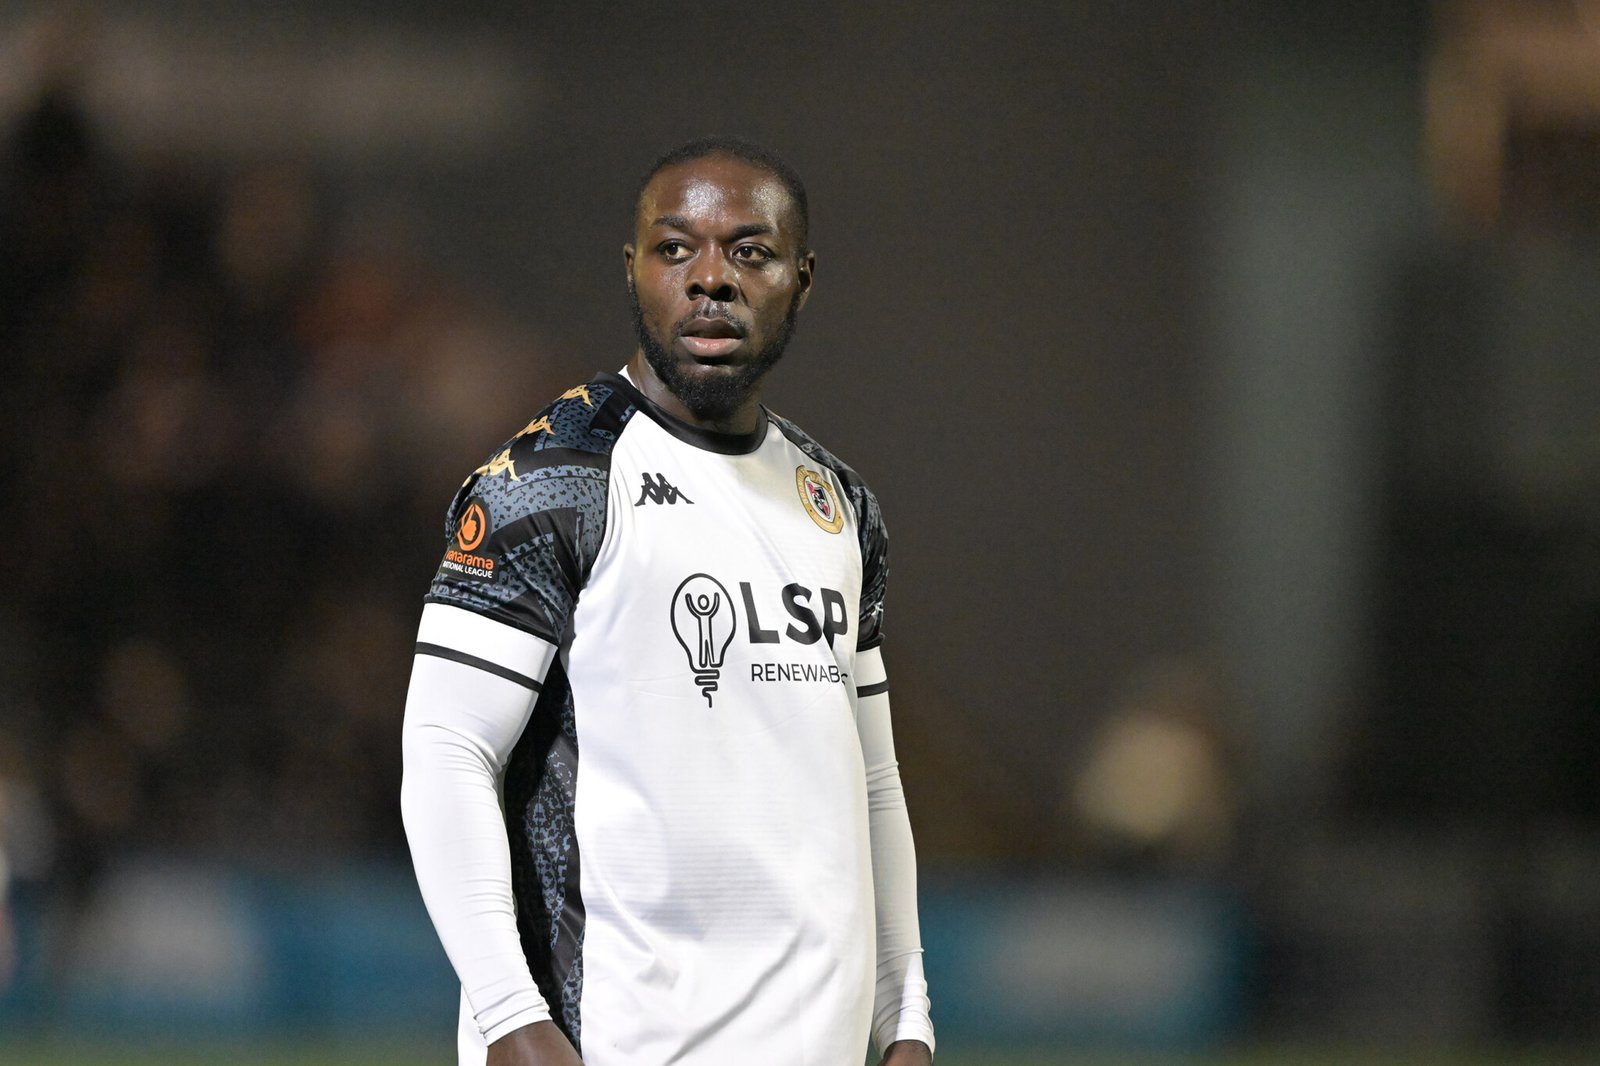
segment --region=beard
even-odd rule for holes
[[[748,401],[765,375],[777,364],[793,334],[801,294],[796,292],[777,331],[751,361],[737,367],[730,373],[719,374],[706,379],[690,377],[677,360],[647,329],[635,289],[629,285],[629,296],[632,321],[637,340],[648,364],[672,394],[698,419],[707,423],[727,420]],[[718,305],[714,304],[709,310],[715,315]]]

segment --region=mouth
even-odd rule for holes
[[[703,361],[712,361],[726,358],[741,346],[744,338],[744,329],[736,322],[722,317],[697,317],[688,320],[680,325],[678,332],[680,342],[690,354]]]

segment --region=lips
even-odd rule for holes
[[[679,339],[689,353],[700,359],[714,359],[726,357],[736,350],[742,343],[744,332],[741,326],[734,321],[719,317],[691,318],[679,327]]]

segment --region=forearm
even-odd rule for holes
[[[465,991],[486,1041],[525,1024],[549,1018],[549,1013],[532,980],[520,946],[510,888],[509,848],[493,777],[466,742],[434,725],[408,731],[404,746],[406,766],[400,803],[420,890],[436,930]]]
[[[877,934],[877,950],[873,1021],[873,1033],[878,1046],[885,1049],[901,1040],[918,1040],[932,1047],[934,1042],[924,970],[917,909],[915,858],[910,826],[902,797],[897,807],[884,797],[869,815],[872,830]],[[892,789],[884,790],[900,793],[897,771]]]

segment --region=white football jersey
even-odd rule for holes
[[[739,437],[711,433],[672,419],[619,375],[602,375],[552,404],[466,481],[450,509],[447,553],[427,598],[417,651],[482,670],[525,690],[530,704],[500,781],[519,941],[537,991],[590,1066],[680,1062],[856,1066],[865,1050],[881,968],[875,946],[874,860],[858,707],[888,688],[877,649],[886,576],[886,540],[876,501],[855,473],[786,420],[765,412],[755,433]],[[479,1040],[493,1035],[473,1002],[463,1016]],[[917,962],[912,1000],[926,1014]]]

